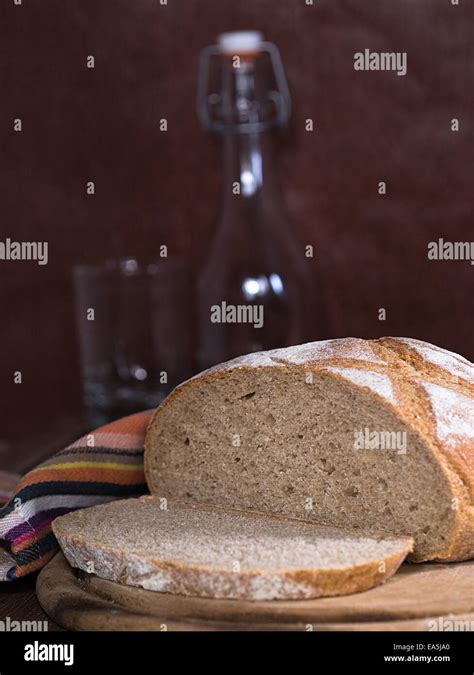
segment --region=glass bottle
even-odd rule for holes
[[[221,35],[217,46],[205,48],[201,57],[198,101],[200,117],[206,129],[222,134],[223,165],[221,202],[214,236],[198,281],[199,366],[205,368],[245,353],[301,343],[313,338],[311,298],[311,258],[305,257],[305,246],[294,237],[289,223],[276,177],[272,149],[272,128],[286,125],[290,110],[290,100],[279,52],[273,44],[264,42],[259,32],[239,32]],[[217,79],[216,91],[210,92],[211,83]]]

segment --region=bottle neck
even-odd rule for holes
[[[258,77],[254,58],[241,63],[239,68],[234,68],[230,60],[225,61],[222,71],[221,92],[220,98],[222,119],[226,126],[222,134],[223,161],[221,215],[221,224],[225,230],[235,229],[255,232],[266,228],[269,222],[275,222],[275,213],[280,207],[279,191],[275,174],[273,155],[273,136],[270,130],[262,131],[257,126],[266,121],[268,113],[267,109],[269,84],[265,78]]]
[[[277,199],[274,170],[271,158],[271,141],[268,134],[258,133],[249,134],[223,134],[223,208],[235,208],[237,199],[243,206],[265,200],[269,197]]]

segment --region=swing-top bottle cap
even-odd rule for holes
[[[228,54],[246,54],[259,52],[263,41],[263,34],[258,31],[236,31],[232,32],[226,32],[219,35],[218,40],[218,44],[221,52]]]
[[[252,30],[227,32],[220,34],[217,39],[217,43],[206,47],[201,51],[198,84],[198,114],[205,129],[222,133],[256,133],[267,130],[273,127],[286,125],[290,114],[291,100],[280,54],[277,47],[272,43],[265,40],[262,32]],[[239,63],[235,63],[235,57],[239,57]],[[225,73],[231,77],[222,77],[222,73]]]

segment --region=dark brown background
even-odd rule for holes
[[[171,253],[190,255],[197,267],[208,246],[219,187],[220,156],[218,143],[202,133],[194,111],[198,52],[223,30],[258,28],[281,49],[293,99],[291,127],[278,140],[278,168],[296,236],[303,243],[314,243],[330,319],[324,333],[334,336],[411,335],[474,357],[472,267],[466,262],[428,262],[426,255],[427,243],[439,237],[464,241],[472,239],[473,2],[462,0],[457,7],[445,0],[316,0],[311,8],[302,0],[172,0],[162,7],[158,0],[25,0],[21,6],[1,0],[0,21],[1,69],[0,136],[0,239],[49,240],[50,263],[44,268],[33,262],[0,262],[0,437],[14,437],[21,432],[46,430],[80,409],[80,384],[72,298],[71,265],[103,258],[111,251],[140,252],[167,243]],[[408,75],[353,71],[353,54],[366,48],[379,51],[408,51]],[[303,121],[314,117],[317,131],[306,134]],[[387,181],[388,195],[379,197],[376,187],[381,180]],[[455,134],[449,129],[452,117],[460,118],[461,130]],[[95,180],[96,196],[86,196],[86,181]],[[160,133],[157,120],[164,117],[169,121],[168,133]],[[23,371],[23,385],[13,385],[14,370]],[[23,119],[23,132],[13,132],[13,118]],[[95,55],[96,69],[86,69],[86,56]],[[378,321],[378,307],[387,308],[387,322]]]

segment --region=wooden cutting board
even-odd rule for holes
[[[443,620],[445,631],[453,620],[467,622],[462,627],[474,630],[474,561],[450,564],[429,563],[416,565],[405,564],[386,584],[362,593],[339,597],[300,601],[266,601],[214,600],[158,593],[111,582],[71,568],[62,554],[58,553],[40,573],[37,582],[37,594],[43,608],[55,622],[68,629],[79,630],[311,630],[323,631],[344,630],[410,630],[419,631],[440,630],[436,627]]]

